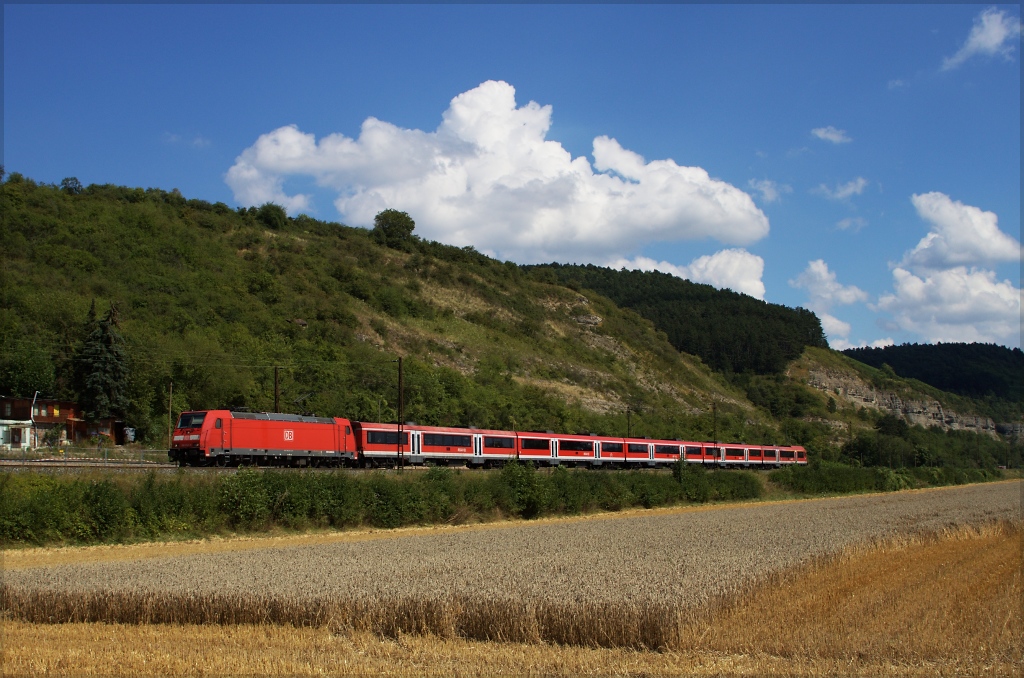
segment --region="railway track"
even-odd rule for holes
[[[298,471],[321,472],[343,471],[351,473],[364,473],[378,471],[393,473],[399,470],[394,468],[326,468],[275,466],[237,466],[227,467],[205,466],[192,466],[181,468],[177,463],[118,459],[110,460],[84,458],[52,458],[44,459],[18,460],[14,459],[0,460],[0,471],[80,469],[137,470],[143,471],[154,470],[165,472],[181,470],[191,473],[235,473],[241,469],[250,468],[268,469],[278,471]],[[426,466],[404,466],[401,471],[420,472],[430,468]]]
[[[198,467],[192,466],[181,468],[177,463],[130,460],[77,459],[57,459],[19,460],[0,460],[0,472],[42,471],[81,470],[86,469],[120,471],[157,471],[164,473],[182,471],[190,473],[206,473],[231,474],[247,468],[255,468],[278,471],[296,471],[320,473],[341,472],[356,474],[380,472],[387,474],[402,473],[422,473],[434,467],[426,465],[407,465],[400,469],[393,467],[361,468],[356,467],[338,468],[295,467],[281,466],[238,466],[226,467],[206,466]],[[671,469],[642,467],[634,470],[642,470],[654,473],[670,473]],[[469,466],[452,465],[453,470],[471,469],[475,472],[487,472],[489,469],[479,469]],[[550,473],[555,469],[547,467],[539,467],[537,472]],[[604,472],[616,472],[612,469],[603,469]]]
[[[68,459],[55,458],[51,459],[15,460],[0,460],[0,469],[15,468],[133,468],[147,469],[177,468],[177,465],[169,462],[161,462],[129,460],[77,459]]]

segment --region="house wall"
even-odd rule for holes
[[[0,448],[11,449],[42,446],[48,432],[59,428],[59,443],[72,445],[85,443],[94,436],[107,436],[119,444],[123,443],[123,424],[113,419],[107,419],[96,422],[86,422],[77,404],[72,401],[36,398],[35,403],[29,398],[0,397]]]

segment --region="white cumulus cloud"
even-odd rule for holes
[[[762,280],[764,269],[764,259],[741,248],[735,248],[721,251],[694,259],[689,265],[681,266],[645,257],[637,257],[631,260],[621,258],[610,261],[607,265],[616,269],[625,268],[629,270],[658,271],[671,274],[694,282],[708,284],[720,289],[728,289],[764,300],[765,288]]]
[[[848,347],[848,339],[852,326],[829,313],[834,305],[848,305],[869,300],[867,293],[854,285],[843,285],[839,283],[835,274],[822,259],[808,262],[807,268],[796,278],[788,282],[792,287],[805,290],[808,294],[808,308],[817,314],[831,345],[835,348],[841,344]]]
[[[1008,280],[998,281],[993,271],[959,266],[919,276],[901,267],[896,267],[893,272],[894,292],[880,296],[877,307],[892,314],[897,324],[901,329],[919,334],[931,342],[985,342],[1019,346],[1021,333],[1021,291]]]
[[[929,233],[893,267],[893,291],[880,296],[875,309],[892,314],[894,328],[918,334],[928,341],[977,341],[1019,346],[1021,329],[1021,291],[1009,280],[998,280],[995,272],[984,267],[1002,262],[1021,261],[1022,250],[1019,242],[999,229],[997,215],[954,200],[939,191],[914,195],[910,198],[920,217],[930,225]]]
[[[836,223],[836,227],[840,230],[848,230],[855,233],[860,231],[863,227],[867,225],[867,221],[860,217],[852,217],[848,218],[845,218]]]
[[[866,347],[879,348],[894,345],[894,340],[890,337],[886,337],[869,342],[864,342],[854,343],[844,339],[839,339],[834,341],[830,341],[830,345],[834,350],[842,351],[851,348],[862,348]]]
[[[835,274],[822,259],[808,262],[808,266],[796,279],[789,281],[791,286],[807,290],[809,297],[809,308],[816,311],[819,309],[824,311],[835,305],[847,305],[868,300],[868,294],[854,285],[845,286],[839,283]]]
[[[335,205],[343,220],[354,225],[371,225],[374,215],[386,207],[407,211],[416,221],[419,236],[456,245],[472,245],[485,252],[524,263],[547,261],[600,261],[651,242],[711,238],[730,245],[746,245],[767,236],[770,223],[748,194],[698,168],[679,165],[670,159],[649,161],[605,135],[593,141],[593,165],[584,157],[574,157],[558,142],[547,139],[553,108],[532,102],[517,107],[514,88],[506,82],[489,81],[454,98],[435,131],[405,129],[371,117],[364,121],[357,139],[335,133],[318,139],[294,126],[281,127],[261,136],[239,155],[225,177],[239,203],[253,205],[272,200],[293,213],[312,209],[312,196],[286,194],[283,183],[291,176],[312,177],[318,185],[336,192]]]
[[[778,201],[783,193],[792,193],[792,187],[788,185],[778,183],[768,179],[758,180],[752,179],[748,181],[748,187],[760,193],[764,203],[770,203]]]
[[[1003,11],[993,7],[983,11],[975,18],[973,26],[965,42],[954,55],[943,60],[942,70],[950,70],[959,66],[974,56],[1000,56],[1009,60],[1015,48],[1014,42],[1022,35],[1022,24],[1018,17],[1009,16]]]
[[[976,266],[992,265],[999,262],[1018,261],[1021,257],[1021,243],[999,229],[997,215],[979,208],[961,203],[940,192],[931,192],[924,194],[914,194],[911,199],[920,217],[931,224],[931,230],[904,258],[902,265],[917,270],[932,270],[961,265]]]
[[[831,337],[840,337],[835,341],[843,341],[848,337],[852,329],[850,324],[837,318],[828,313],[822,312],[817,313],[821,322],[823,330],[830,339],[830,343],[832,343]]]
[[[828,141],[835,144],[848,143],[852,141],[845,130],[838,129],[832,126],[814,128],[811,132],[813,136],[825,141]]]
[[[835,189],[830,188],[824,184],[819,185],[817,192],[830,199],[837,200],[846,200],[855,195],[861,195],[870,182],[862,177],[858,177],[848,182],[836,185]]]

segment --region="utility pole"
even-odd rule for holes
[[[404,406],[404,400],[403,393],[404,389],[403,380],[403,365],[402,358],[399,356],[398,361],[398,437],[397,441],[398,449],[398,464],[400,472],[404,466],[402,432],[403,434]]]
[[[171,449],[173,424],[172,418],[173,400],[173,379],[169,383],[168,415],[168,442],[167,447],[169,451]]]
[[[274,413],[280,413],[279,404],[279,367],[275,365],[274,370]]]
[[[717,429],[717,405],[716,401],[712,401],[713,427],[714,455],[717,463],[719,455]]]
[[[519,447],[518,442],[514,442],[514,448],[515,460],[518,462],[520,458],[519,453]],[[512,429],[518,433],[518,427],[514,417],[511,417]],[[518,439],[518,436],[515,437]]]
[[[37,447],[38,443],[36,431],[35,417],[36,413],[36,404],[39,391],[35,390],[30,411],[31,431],[29,438],[30,446]],[[25,448],[26,446],[22,446],[22,456],[24,460]]]
[[[631,410],[628,405],[626,409],[627,419],[627,438],[631,437]]]

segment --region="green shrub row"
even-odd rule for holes
[[[382,528],[515,517],[532,518],[548,515],[570,515],[593,511],[758,498],[764,495],[762,479],[752,471],[709,471],[698,465],[676,464],[671,474],[640,471],[607,472],[558,468],[547,473],[526,464],[510,464],[495,472],[462,472],[440,467],[407,474],[281,471],[244,469],[231,474],[120,475],[88,475],[0,474],[0,545],[31,544],[88,544],[205,536],[218,533],[259,531],[273,528],[296,529],[372,526]],[[908,469],[860,468],[823,462],[805,467],[789,467],[772,471],[771,481],[793,492],[812,495],[869,491],[893,491],[909,487],[980,482],[999,478],[998,470],[925,468]]]
[[[662,506],[676,503],[761,497],[764,486],[755,474],[748,472],[706,472],[701,468],[677,468],[674,473],[570,471],[560,467],[546,474],[527,464],[510,464],[495,472],[462,472],[441,468],[401,475],[265,471],[246,469],[230,474],[156,476],[53,476],[37,474],[0,474],[0,544],[102,543],[203,536],[220,532],[367,526],[390,528],[406,525],[487,520],[508,516],[531,518],[546,515],[570,515],[589,511]]]
[[[938,486],[982,482],[1001,478],[997,470],[929,467],[905,468],[895,470],[883,467],[856,467],[822,461],[821,463],[798,467],[790,466],[772,471],[769,476],[771,481],[791,491],[803,494],[829,494],[874,491],[892,491],[921,486]]]

